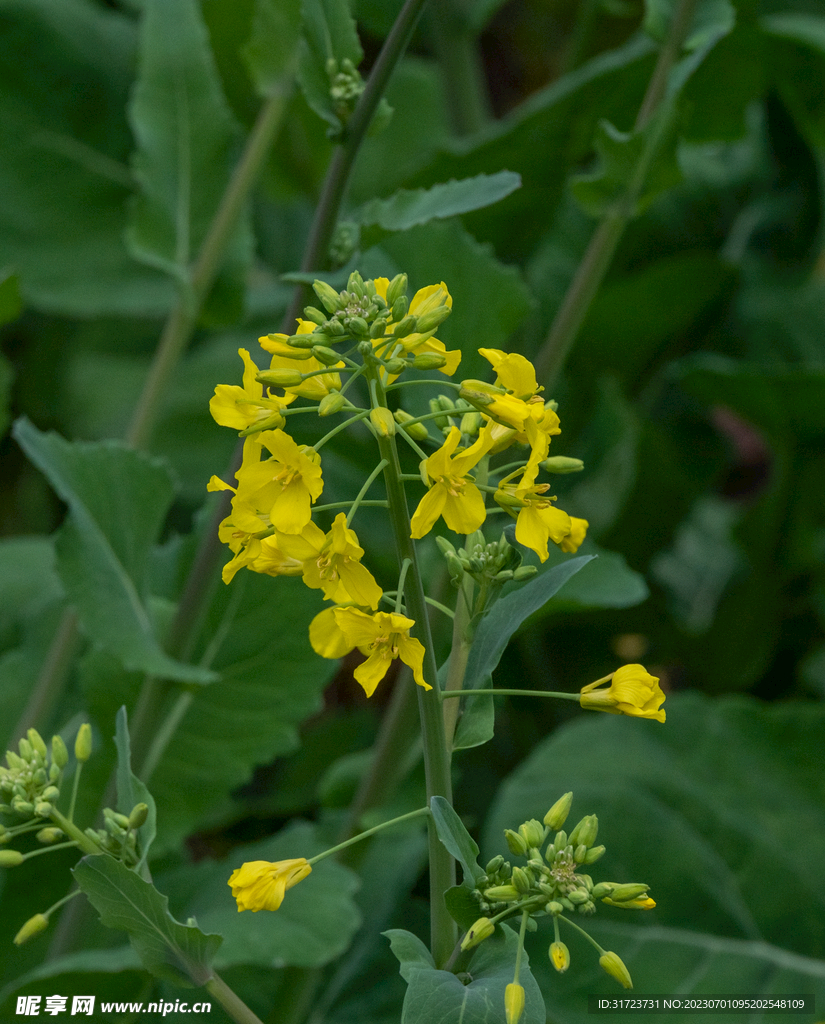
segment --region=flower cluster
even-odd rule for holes
[[[247,350],[238,350],[244,365],[243,385],[218,385],[209,407],[217,423],[238,430],[245,443],[235,486],[213,476],[208,489],[232,491],[231,512],[220,525],[219,536],[234,555],[222,571],[227,584],[241,568],[272,575],[301,576],[307,586],[320,590],[332,606],[319,613],[309,630],[312,647],[322,656],[335,659],[357,648],[366,658],[354,674],[369,696],[397,657],[411,668],[417,684],[428,688],[422,670],[424,647],[410,633],[416,623],[404,614],[398,590],[393,611],[378,610],[382,600],[393,602],[362,562],[365,553],[351,524],[360,505],[388,505],[388,500],[367,500],[368,489],[390,460],[383,458],[356,497],[319,506],[324,487],[321,448],[341,429],[358,426],[382,443],[402,441],[417,454],[424,491],[410,520],[410,537],[420,540],[441,520],[456,533],[468,535],[480,530],[488,515],[486,494],[516,519],[515,538],[546,560],[550,539],[566,551],[576,551],[588,525],[553,506],[548,484],[537,482],[540,470],[568,472],[582,464],[568,458],[561,469],[547,458],[551,437],[561,432],[554,402],[543,402],[532,365],[522,356],[493,349],[479,349],[496,373],[495,385],[469,380],[453,385],[454,397],[431,400],[431,414],[420,416],[388,407],[387,392],[408,383],[398,379],[407,370],[439,370],[447,379],[456,372],[462,353],[449,350],[434,334],[450,313],[453,301],[444,283],[424,287],[408,300],[406,275],[365,281],[355,271],[341,293],[319,280],[313,286],[322,308],[307,307],[294,335],[271,334],[258,339],[271,363],[260,371]],[[344,419],[311,445],[298,442],[286,429],[288,417],[313,410],[323,419],[341,414]],[[515,444],[528,448],[527,458],[502,468],[497,485],[491,483],[490,458]],[[498,586],[519,570],[500,558]],[[434,439],[428,426],[434,419],[443,436]],[[343,507],[329,524],[324,514]]]
[[[559,920],[584,933],[599,952],[601,966],[627,989],[633,986],[627,969],[616,954],[604,950],[566,915],[593,915],[597,901],[619,909],[648,910],[655,908],[655,901],[647,896],[648,885],[595,882],[584,869],[597,862],[605,852],[604,845],[595,845],[599,822],[594,814],[583,817],[568,834],[563,828],[572,803],[572,793],[567,793],[549,810],[542,823],[535,819],[522,823],[517,830],[505,830],[505,837],[510,853],[527,861],[524,866],[513,866],[500,855],[488,863],[473,892],[482,916],[467,930],[461,949],[470,949],[492,935],[498,923],[523,914],[553,917],[555,937],[547,952],[557,972],[566,971],[570,963],[569,949],[559,938]]]
[[[5,802],[0,805],[0,813],[13,813],[28,818],[49,816],[53,806],[59,797],[62,772],[68,761],[68,752],[61,736],[53,736],[50,752],[37,730],[32,728],[28,730],[27,738],[21,738],[18,745],[19,753],[7,750],[6,759],[8,767],[0,766],[0,790]]]

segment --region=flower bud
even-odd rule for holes
[[[482,917],[475,922],[467,932],[461,944],[462,952],[474,947],[494,933],[495,926],[488,918]]]
[[[389,437],[394,436],[396,429],[395,421],[390,410],[382,406],[371,409],[369,417],[371,423],[379,437]]]
[[[554,850],[559,851],[564,850],[568,842],[567,834],[563,829],[562,831],[557,832],[553,842]]]
[[[523,582],[535,576],[538,572],[538,567],[531,565],[521,566],[513,570],[513,578],[515,582]]]
[[[311,349],[314,345],[323,343],[328,340],[327,335],[320,332],[314,332],[310,334],[295,335],[288,338],[287,343],[291,350],[289,358],[294,360],[301,361],[310,359],[312,355]]]
[[[570,834],[569,841],[574,848],[581,844],[583,844],[588,847],[592,846],[598,834],[598,820],[596,815],[588,815],[581,819]]]
[[[91,755],[92,747],[92,737],[91,728],[88,723],[83,723],[80,727],[76,737],[74,751],[76,760],[80,763],[85,763]]]
[[[582,460],[574,458],[562,456],[554,456],[546,459],[540,463],[540,467],[548,472],[561,475],[579,472],[584,469],[584,464]]]
[[[540,847],[545,838],[545,831],[541,823],[534,818],[524,823],[519,827],[519,832],[528,847],[536,848]]]
[[[525,990],[519,983],[511,983],[507,985],[505,992],[505,1004],[506,1024],[518,1024],[523,1012],[525,1003]]]
[[[346,325],[354,337],[361,339],[365,339],[371,336],[369,326],[366,320],[358,315],[348,318]]]
[[[61,736],[57,735],[52,737],[51,751],[52,763],[62,770],[68,762],[68,751],[64,742]]]
[[[309,306],[304,309],[304,317],[319,326],[323,326],[327,321],[327,317],[323,312],[312,306]]]
[[[415,356],[412,362],[413,368],[423,370],[439,369],[446,365],[447,360],[445,356],[439,353],[431,352],[423,352]]]
[[[390,282],[387,289],[386,298],[387,306],[392,308],[395,304],[402,296],[406,297],[406,293],[408,285],[408,279],[407,275],[403,273],[398,273]]]
[[[610,894],[611,900],[615,903],[621,903],[629,900],[633,900],[646,894],[649,890],[649,886],[644,884],[623,884],[615,886]]]
[[[584,860],[584,864],[591,865],[600,859],[606,851],[606,847],[602,845],[593,847],[588,850]]]
[[[587,902],[590,898],[589,892],[583,888],[579,888],[573,890],[567,894],[567,897],[574,906],[580,906]]]
[[[55,843],[62,838],[64,834],[60,828],[54,827],[47,827],[40,830],[36,834],[36,838],[38,842],[48,845]]]
[[[49,802],[53,802],[59,799],[60,793],[59,789],[52,785],[45,788],[41,795],[42,800]]]
[[[141,802],[135,805],[130,814],[128,820],[128,827],[132,829],[139,829],[147,820],[149,809],[146,803]]]
[[[47,748],[45,743],[38,731],[34,728],[30,728],[27,733],[30,744],[31,743],[33,750],[45,760],[47,756]]]
[[[429,433],[425,424],[420,422],[410,422],[415,418],[405,410],[399,409],[394,412],[394,417],[397,423],[402,426],[406,433],[415,440],[419,441],[428,439]],[[437,537],[437,541],[441,539]]]
[[[557,916],[563,913],[565,908],[559,901],[551,901],[546,906],[546,911],[553,916]]]
[[[24,862],[24,855],[17,850],[0,850],[0,867],[4,867],[9,868],[18,866]]]
[[[504,865],[504,859],[502,855],[498,855],[490,860],[486,866],[485,871],[487,875],[493,875]],[[438,541],[443,538],[437,538]]]
[[[356,270],[352,271],[348,279],[347,289],[350,293],[354,293],[355,298],[363,298],[367,294],[361,274]],[[355,68],[350,64],[350,73],[354,72]]]
[[[555,832],[561,829],[568,816],[572,803],[573,796],[572,792],[568,792],[556,801],[544,817],[544,823],[550,830]]]
[[[27,920],[15,936],[13,940],[14,944],[20,946],[36,935],[45,930],[48,925],[48,918],[42,914],[36,914]]]
[[[626,989],[633,989],[632,981],[628,971],[622,960],[618,956],[615,952],[609,951],[602,955],[598,961],[603,970],[616,980]]]
[[[316,358],[321,363],[326,366],[330,366],[340,362],[340,355],[333,349],[329,347],[321,345],[314,345],[310,351],[312,356]]]
[[[418,321],[416,317],[411,315],[407,315],[393,328],[393,335],[397,338],[403,338],[417,332],[417,327]]]
[[[434,331],[447,319],[451,312],[451,307],[443,305],[423,313],[418,319],[418,332],[424,334]]]
[[[369,332],[371,339],[378,339],[383,338],[387,329],[387,320],[384,316],[377,319],[371,324]]]
[[[485,897],[489,900],[496,902],[509,902],[518,899],[519,893],[515,886],[511,884],[488,887],[484,893]],[[0,850],[0,857],[2,853]]]
[[[322,398],[319,404],[318,413],[321,417],[332,415],[340,411],[343,407],[346,401],[345,397],[339,392],[335,391],[331,391]]]
[[[339,310],[342,304],[340,295],[330,285],[323,281],[319,280],[315,280],[312,287],[324,307],[329,313],[333,314]]]
[[[429,400],[430,413],[437,414],[444,412],[438,398],[433,398]],[[449,428],[449,422],[445,414],[441,416],[436,415],[435,420],[436,424],[440,429],[445,430]]]
[[[584,863],[587,853],[588,848],[583,844],[581,844],[575,848],[573,856],[576,863],[580,864]]]
[[[387,371],[390,375],[396,375],[401,373],[409,366],[405,359],[398,357],[394,357],[387,360],[384,365]]]
[[[520,894],[524,895],[530,892],[532,888],[532,878],[529,872],[520,867],[515,866],[512,872],[512,883]]]
[[[608,896],[603,898],[602,902],[610,906],[614,906],[620,909],[641,910],[653,910],[656,906],[656,902],[650,897],[642,897],[622,902],[617,902]]]
[[[552,964],[557,972],[563,973],[570,967],[570,956],[568,948],[564,943],[555,940],[551,945],[548,952]]]
[[[30,764],[34,758],[34,749],[28,739],[20,737],[18,744],[18,747],[20,752],[20,756],[26,764]]]
[[[507,828],[504,833],[506,842],[511,853],[517,856],[526,856],[527,852],[527,844],[522,835]]]
[[[406,295],[402,293],[391,305],[391,312],[393,321],[397,324],[404,320],[407,314],[409,303]]]
[[[283,388],[296,386],[301,384],[303,380],[303,376],[299,371],[286,368],[275,368],[268,370],[259,372],[256,376],[255,380],[261,383],[274,385]]]

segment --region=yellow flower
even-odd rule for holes
[[[519,984],[514,982],[507,985],[505,992],[505,1002],[506,1024],[518,1024],[523,1012],[525,1004],[525,989]]]
[[[242,431],[254,425],[258,425],[263,429],[267,427],[282,427],[285,421],[280,411],[295,400],[296,395],[286,395],[283,399],[274,398],[255,378],[259,370],[246,349],[239,349],[239,353],[244,363],[243,386],[231,385],[218,385],[215,389],[215,393],[209,404],[210,413],[218,424]]]
[[[295,369],[303,374],[316,373],[296,386],[284,388],[287,393],[318,402],[331,392],[341,390],[341,377],[334,369],[344,367],[344,362],[339,362],[327,372],[315,373],[325,368],[323,364],[313,356],[307,358],[295,357],[296,350],[287,344],[288,335],[282,334],[272,334],[258,338],[262,348],[272,355],[270,369]],[[309,334],[315,330],[317,324],[299,319],[296,334]]]
[[[291,888],[310,874],[312,869],[305,857],[276,862],[258,861],[244,863],[241,868],[234,870],[227,883],[232,889],[232,894],[238,905],[238,911],[249,910],[256,912],[263,909],[273,911],[279,908],[284,898],[286,890]]]
[[[368,659],[354,670],[354,677],[363,687],[367,696],[371,696],[379,682],[384,678],[393,660],[398,657],[412,669],[415,682],[426,689],[432,689],[423,678],[423,659],[425,650],[420,641],[409,636],[409,631],[415,624],[413,620],[399,614],[380,612],[369,614],[352,607],[337,607],[332,609],[336,623],[350,650],[357,647]],[[323,655],[323,650],[314,649]]]
[[[353,650],[354,645],[349,642],[338,624],[335,615],[336,608],[329,607],[324,609],[313,618],[309,628],[309,638],[313,650],[322,657],[330,659],[340,659]]]
[[[250,529],[239,521],[239,513],[246,512],[251,519],[264,517],[276,530],[286,534],[299,534],[310,520],[312,504],[323,490],[320,456],[312,449],[304,445],[299,446],[289,435],[279,429],[263,431],[257,435],[258,443],[267,448],[273,457],[264,461],[246,460],[237,473],[238,489],[233,504],[237,526],[242,529]]]
[[[570,955],[567,945],[559,941],[554,941],[549,948],[549,957],[556,971],[563,974],[570,967]]]
[[[609,897],[603,897],[601,901],[607,905],[617,907],[621,909],[642,910],[653,910],[656,906],[656,902],[651,897],[646,896],[621,902],[614,901]]]
[[[327,535],[312,521],[298,535],[280,535],[277,543],[283,552],[301,562],[304,582],[312,589],[322,589],[326,598],[338,604],[351,603],[376,609],[383,592],[368,569],[359,563],[365,551],[360,547],[356,533],[347,526],[345,513],[341,512],[336,517]]]
[[[667,717],[665,711],[660,709],[665,700],[665,696],[659,686],[659,678],[651,676],[641,664],[631,664],[620,667],[615,673],[582,687],[580,701],[581,707],[613,713],[658,720],[663,723]],[[610,681],[608,688],[597,689],[602,683]]]
[[[570,517],[571,529],[570,533],[558,543],[562,551],[569,553],[575,553],[584,540],[589,523],[587,520],[576,517]]]
[[[474,444],[464,452],[454,455],[461,438],[461,431],[453,425],[443,446],[421,465],[432,486],[421,500],[411,520],[412,538],[419,539],[430,531],[439,516],[443,516],[448,527],[456,533],[469,534],[478,529],[486,518],[485,501],[480,491],[466,475],[488,452],[492,443],[490,432],[483,430]]]
[[[446,363],[439,371],[450,377],[455,372],[461,359],[461,350],[447,351],[445,345],[438,339],[434,337],[434,331],[423,333],[414,333],[398,340],[397,344],[401,346],[405,353],[416,354],[427,352],[436,353],[445,357]],[[443,281],[438,285],[431,285],[417,291],[409,305],[408,314],[419,317],[442,306],[452,307],[452,299],[445,285]],[[389,282],[388,278],[375,278],[374,282],[377,294],[385,301]],[[381,355],[385,357],[391,356],[393,346],[386,346],[385,342],[378,340],[374,344],[382,348]],[[392,317],[388,322],[388,333],[392,333]]]

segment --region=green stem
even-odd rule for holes
[[[58,850],[71,847],[76,848],[78,845],[77,841],[73,840],[62,843],[46,846],[28,852],[24,856],[24,862],[41,855]]]
[[[141,765],[141,780],[147,785],[179,725],[194,699],[194,692],[190,690],[184,690],[178,694],[169,712],[164,718],[159,728],[152,738],[151,744]]]
[[[319,512],[345,508],[352,509],[353,501],[344,501],[329,503],[322,505],[313,506],[313,512]],[[388,503],[384,499],[375,499],[373,500],[363,500],[359,503],[359,507],[373,507],[388,508]]]
[[[606,215],[596,229],[558,310],[547,337],[535,360],[537,379],[553,383],[564,364],[592,302],[603,281],[644,183],[645,176],[661,136],[661,132],[648,142],[640,159],[620,210]],[[698,0],[679,0],[667,38],[663,44],[636,119],[634,129],[638,131],[646,126],[664,98],[669,74],[678,57]]]
[[[453,625],[452,643],[445,688],[441,695],[442,699],[447,693],[460,692],[465,676],[468,659],[472,644],[472,636],[469,630],[471,619],[474,584],[472,579],[465,575],[457,597]],[[444,706],[443,711],[446,742],[451,750],[458,717],[459,705],[455,703]]]
[[[214,971],[211,979],[206,983],[205,988],[223,1007],[236,1024],[264,1024],[260,1019]]]
[[[560,698],[579,702],[581,695],[577,693],[546,691],[539,691],[523,689],[510,689],[480,688],[478,689],[459,689],[441,692],[440,696],[442,700],[462,696],[488,694],[496,696],[526,696]]]
[[[514,983],[518,984],[522,957],[524,948],[524,943],[526,932],[527,921],[530,915],[528,910],[524,910],[522,914],[516,959],[514,970]]]
[[[381,457],[387,461],[384,472],[391,521],[399,564],[409,559],[410,567],[406,577],[405,598],[407,613],[415,622],[415,632],[425,648],[423,675],[432,690],[418,689],[428,805],[433,795],[440,795],[452,803],[452,792],[449,755],[446,744],[442,711],[438,696],[439,690],[438,675],[425,595],[418,566],[416,549],[411,537],[410,517],[404,487],[400,479],[401,468],[394,436],[379,436],[378,441]],[[437,966],[446,963],[456,942],[456,927],[446,908],[444,893],[455,884],[455,862],[438,838],[431,819],[428,828],[430,871],[431,937],[432,953]],[[374,367],[368,367],[367,373],[375,383],[375,395],[381,404],[386,405],[384,390]]]
[[[62,829],[65,834],[75,841],[77,845],[85,854],[95,856],[104,854],[103,851],[98,844],[77,827],[74,823],[70,821],[55,808],[52,808],[50,815],[51,819]]]
[[[574,929],[587,939],[594,947],[598,951],[600,956],[604,955],[606,951],[583,929],[571,920],[561,915],[559,915],[557,919],[562,921],[567,925]]]
[[[377,833],[400,823],[430,814],[429,806],[427,806],[383,822],[364,831],[309,859],[307,863],[312,865]]]
[[[346,523],[349,527],[357,510],[363,502],[366,494],[377,476],[383,471],[385,464],[382,459],[370,474],[362,487],[359,491],[346,518]]]
[[[74,775],[72,782],[72,788],[67,817],[69,821],[73,821],[74,814],[79,786],[79,782],[84,762],[80,761],[76,761],[76,765]]]

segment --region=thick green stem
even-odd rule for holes
[[[50,813],[51,820],[60,827],[65,834],[71,838],[85,854],[93,856],[103,855],[103,852],[99,845],[95,842],[59,811],[54,807]]]
[[[644,149],[620,210],[607,214],[597,227],[556,314],[547,337],[535,360],[537,378],[552,384],[566,361],[591,304],[603,281],[631,215],[662,134],[658,132]],[[692,19],[697,0],[680,0],[673,17],[667,39],[663,44],[636,119],[635,130],[643,129],[664,100],[669,74],[678,57]]]
[[[415,621],[415,632],[425,648],[423,675],[431,690],[418,689],[418,693],[428,804],[432,796],[439,795],[452,802],[450,758],[446,743],[442,710],[439,695],[438,675],[425,595],[418,565],[416,549],[411,537],[410,519],[395,438],[378,436],[380,455],[387,463],[384,471],[390,516],[399,564],[409,559],[410,565],[406,577],[404,590],[407,615]],[[428,826],[430,869],[431,936],[432,953],[437,965],[445,964],[451,954],[456,940],[456,927],[448,913],[443,894],[455,884],[455,862],[438,838],[431,819]],[[367,371],[375,383],[375,393],[379,402],[385,405],[385,395],[377,372],[372,368]]]
[[[206,983],[205,988],[223,1007],[236,1024],[264,1024],[260,1019],[236,994],[217,974],[213,973],[212,978]]]

